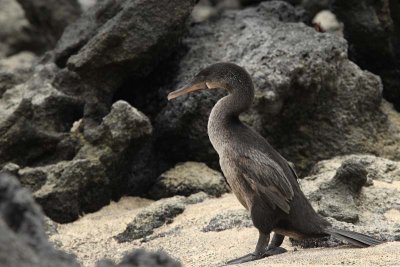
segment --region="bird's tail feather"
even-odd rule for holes
[[[342,240],[352,244],[358,247],[365,247],[374,246],[383,243],[383,241],[379,240],[367,235],[351,231],[337,229],[335,228],[331,228],[326,230],[326,233],[340,240]]]

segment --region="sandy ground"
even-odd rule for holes
[[[99,211],[85,216],[73,223],[58,226],[58,234],[52,235],[51,240],[60,244],[62,249],[75,253],[84,266],[93,266],[96,261],[105,257],[118,261],[127,252],[135,248],[145,248],[151,250],[163,250],[181,261],[184,266],[218,266],[229,260],[251,252],[254,248],[257,240],[257,230],[253,228],[232,229],[219,232],[202,232],[201,229],[216,215],[222,211],[228,210],[243,209],[232,194],[226,194],[222,197],[217,199],[208,199],[201,203],[188,206],[184,213],[175,218],[174,222],[157,229],[154,234],[167,233],[164,237],[160,237],[144,243],[137,241],[119,244],[113,238],[116,234],[121,233],[139,210],[153,201],[131,197],[122,198],[118,203],[113,203]],[[252,266],[377,266],[400,266],[400,242],[387,243],[371,248],[362,249],[346,247],[334,248],[308,249],[293,248],[286,239],[283,245],[289,252],[279,255],[241,265],[245,267]],[[388,214],[388,216],[398,218],[397,214]]]

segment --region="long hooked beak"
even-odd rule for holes
[[[206,82],[197,82],[199,83],[190,84],[189,86],[179,89],[168,94],[168,100],[174,99],[175,98],[186,94],[192,92],[200,90],[208,89]]]

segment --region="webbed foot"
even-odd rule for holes
[[[269,249],[265,252],[264,257],[267,257],[280,254],[287,252],[287,250],[281,247],[274,247],[270,248],[267,248]]]
[[[287,252],[287,250],[281,247],[271,247],[273,248],[268,248],[263,254],[259,254],[251,253],[233,260],[227,261],[225,266],[239,264],[252,261],[258,260],[263,258],[272,256],[280,254]]]
[[[253,261],[266,257],[268,255],[262,254],[257,254],[251,253],[233,260],[228,261],[225,266],[230,265],[240,264],[243,263]]]

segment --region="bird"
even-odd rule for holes
[[[233,260],[227,261],[228,265],[243,263],[286,252],[284,248],[280,247],[286,236],[299,240],[303,239],[330,236],[346,241],[358,247],[366,247],[380,244],[382,241],[360,233],[335,228],[324,218],[316,212],[302,191],[298,182],[298,177],[292,165],[271,146],[266,139],[250,127],[240,121],[239,115],[250,108],[254,99],[254,87],[251,77],[245,69],[233,63],[221,62],[210,65],[199,72],[187,86],[168,94],[168,101],[199,90],[224,89],[229,93],[220,99],[213,107],[209,116],[207,129],[210,141],[219,156],[220,167],[232,191],[239,201],[249,212],[254,225],[259,233],[255,251]],[[272,240],[269,236],[274,231]]]

